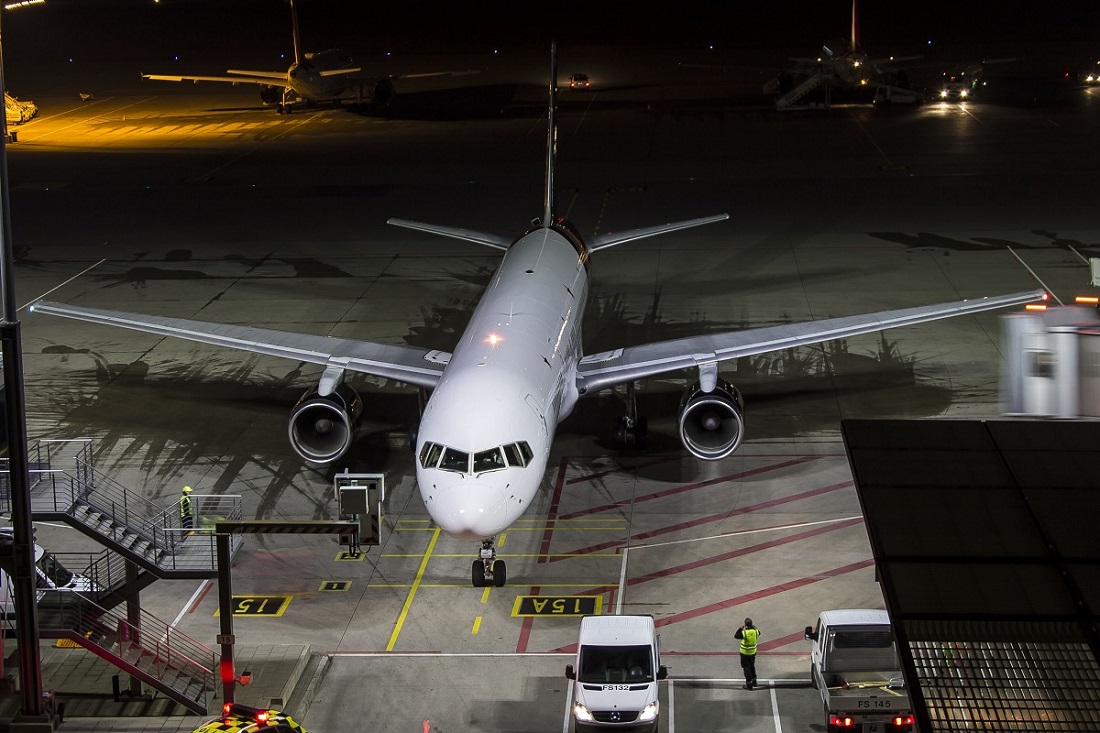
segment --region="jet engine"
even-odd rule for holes
[[[332,393],[323,396],[315,389],[308,390],[293,409],[289,425],[289,438],[293,448],[306,461],[319,464],[326,464],[336,460],[345,453],[356,438],[362,419],[362,402],[360,396],[348,385],[341,382]]]
[[[265,85],[260,87],[260,98],[265,105],[271,105],[280,102],[282,98],[282,88],[271,85]]]
[[[740,445],[744,432],[743,401],[739,392],[727,382],[720,380],[712,392],[704,392],[695,384],[687,390],[680,406],[678,422],[681,442],[692,455],[703,460],[719,460],[732,454]]]
[[[386,105],[391,101],[395,94],[395,88],[392,82],[387,79],[381,79],[375,85],[372,92],[371,102],[376,105]]]

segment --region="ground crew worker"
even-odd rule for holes
[[[739,651],[741,666],[745,676],[745,682],[744,689],[751,690],[756,686],[757,678],[755,664],[759,634],[759,630],[754,626],[751,618],[746,618],[743,625],[737,629],[734,637],[740,641]]]
[[[181,497],[179,501],[180,519],[181,527],[185,529],[191,529],[193,525],[194,512],[193,511],[193,503],[190,495],[192,491],[192,487],[188,486],[184,486],[181,493]]]

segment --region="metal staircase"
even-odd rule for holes
[[[197,530],[181,527],[178,504],[160,507],[93,468],[91,440],[39,441],[30,448],[31,511],[34,521],[52,520],[65,522],[160,578],[199,579],[217,577],[216,541],[213,533],[202,530],[202,521],[242,519],[241,501],[238,495],[192,495]],[[0,511],[10,511],[9,477],[5,460],[0,466]],[[230,550],[234,555],[243,542],[243,535],[234,535]]]
[[[234,495],[191,495],[195,514],[194,528],[181,527],[178,504],[160,507],[93,468],[91,440],[41,441],[28,447],[32,520],[62,521],[105,545],[105,551],[87,554],[87,567],[79,572],[90,581],[88,593],[57,589],[40,591],[38,607],[40,637],[71,640],[198,713],[205,714],[216,683],[218,656],[209,648],[138,608],[140,623],[132,624],[111,608],[138,597],[138,592],[159,578],[202,579],[217,577],[218,567],[213,521],[242,519],[241,498]],[[6,460],[0,460],[0,512],[11,512],[10,477]],[[230,538],[232,556],[243,545],[243,534]]]
[[[216,689],[219,657],[213,650],[142,610],[139,624],[130,624],[125,616],[103,608],[86,597],[71,591],[52,590],[45,593],[38,603],[39,636],[43,638],[68,639],[100,657],[197,713],[206,714]]]
[[[825,73],[821,72],[808,77],[778,98],[775,103],[777,110],[798,109],[797,102],[831,78],[833,73]],[[828,96],[827,94],[825,106],[828,106]]]

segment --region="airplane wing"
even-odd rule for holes
[[[448,353],[401,345],[396,345],[178,318],[151,316],[38,301],[28,309],[33,312],[48,314],[236,349],[383,377],[422,387],[433,388],[437,384],[450,357]]]
[[[288,88],[286,73],[229,71],[236,76],[200,76],[178,75],[143,74],[141,78],[153,80],[183,82],[181,81],[204,82],[218,82],[235,84],[248,83]]]
[[[629,347],[586,356],[579,363],[577,381],[582,394],[676,370],[715,364],[721,361],[909,325],[1036,301],[1045,298],[1045,290],[1026,292],[896,310],[690,337]]]

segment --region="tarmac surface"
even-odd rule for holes
[[[745,394],[748,439],[735,456],[711,464],[694,461],[677,442],[674,416],[689,374],[642,384],[639,403],[651,421],[648,451],[612,451],[606,440],[621,403],[611,394],[584,401],[560,430],[538,503],[498,541],[510,578],[506,588],[472,589],[468,571],[476,549],[438,532],[419,501],[407,436],[416,412],[416,392],[384,380],[356,377],[367,411],[359,442],[337,468],[386,475],[382,543],[357,561],[342,560],[332,537],[249,536],[231,571],[236,595],[291,597],[278,615],[235,619],[238,671],[251,667],[254,685],[239,688],[238,701],[283,707],[310,731],[557,731],[571,728],[564,671],[576,639],[576,617],[517,617],[519,596],[595,596],[602,612],[654,614],[671,680],[663,687],[661,730],[821,731],[823,723],[801,631],[824,608],[884,606],[838,429],[841,417],[991,417],[999,414],[1000,315],[990,312],[724,365],[722,374]],[[495,80],[413,92],[385,110],[310,108],[282,117],[258,106],[251,89],[144,84],[93,96],[38,97],[40,113],[8,148],[18,303],[47,298],[65,303],[450,348],[498,261],[493,250],[385,226],[390,216],[517,234],[540,212],[546,120],[534,60],[514,70],[522,86]],[[736,99],[729,83],[706,73],[632,86],[611,61],[585,63],[597,88],[561,94],[556,204],[586,234],[729,211],[731,221],[614,248],[594,258],[585,333],[588,352],[691,334],[924,304],[1045,287],[1062,302],[1089,290],[1086,257],[1100,255],[1095,203],[1100,156],[1096,90],[1083,89],[1071,105],[930,104],[883,110],[858,105],[786,114]],[[185,483],[200,493],[241,495],[247,519],[324,519],[336,514],[331,472],[304,467],[287,445],[286,424],[292,405],[320,376],[312,367],[23,312],[21,316],[29,433],[32,441],[92,438],[97,469],[154,502],[170,506]],[[204,719],[146,702],[113,702],[110,667],[79,650],[43,644],[43,679],[66,704],[64,731],[192,730]],[[211,582],[159,581],[141,595],[144,609],[215,649],[217,593]],[[761,690],[742,691],[733,632],[746,615],[761,627]],[[61,554],[98,549],[70,528],[39,524],[38,542]],[[562,58],[561,76],[583,67]]]

